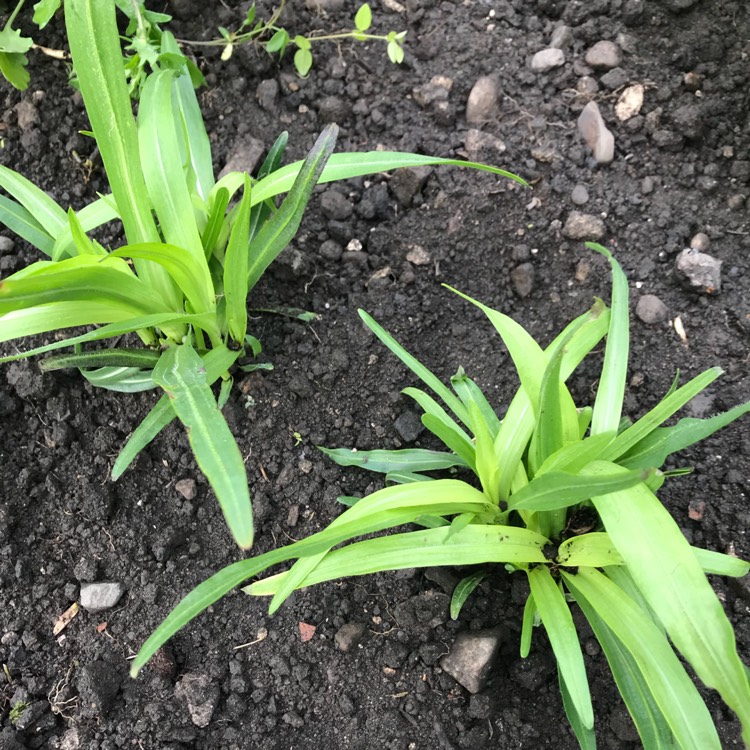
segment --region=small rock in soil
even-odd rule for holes
[[[580,96],[586,99],[591,99],[599,90],[598,82],[593,78],[589,76],[583,76],[578,81],[576,85],[576,90]]]
[[[322,212],[327,218],[339,221],[343,221],[349,218],[353,213],[354,208],[350,200],[337,190],[330,189],[325,191],[320,197],[320,207]]]
[[[543,73],[565,64],[565,56],[562,49],[553,47],[538,52],[534,55],[531,61],[530,66],[534,72]]]
[[[404,441],[408,443],[414,442],[423,431],[424,427],[419,416],[411,410],[407,410],[400,415],[394,422],[394,427]]]
[[[412,94],[415,101],[419,106],[424,108],[436,103],[448,101],[450,91],[452,87],[453,83],[452,79],[444,76],[434,76],[430,81],[412,90]]]
[[[700,232],[692,237],[689,247],[694,250],[701,252],[708,250],[710,243],[710,239],[707,234]]]
[[[596,42],[587,52],[585,56],[585,62],[592,68],[596,70],[609,70],[620,65],[621,57],[619,47],[613,42],[607,40]]]
[[[550,41],[550,48],[555,48],[562,49],[569,46],[573,43],[573,36],[571,28],[566,25],[560,25],[553,32]]]
[[[317,102],[317,108],[319,117],[323,124],[336,123],[341,123],[346,120],[350,108],[348,103],[339,97],[335,96],[328,96]]]
[[[252,173],[258,165],[265,149],[264,143],[258,139],[251,136],[246,136],[237,142],[229,153],[226,164],[219,174],[219,179],[232,171]]]
[[[579,206],[583,205],[588,202],[589,198],[589,194],[587,188],[581,184],[577,184],[573,189],[571,193],[571,200],[574,204]]]
[[[580,240],[600,240],[605,236],[606,230],[603,220],[598,217],[576,211],[572,211],[569,215],[562,230],[563,235],[569,239]]]
[[[502,140],[493,134],[475,129],[468,129],[464,142],[468,158],[473,161],[478,160],[483,153],[487,153],[490,159],[505,152],[506,146]]]
[[[534,283],[534,266],[530,263],[523,263],[512,270],[510,276],[515,291],[520,297],[524,298],[528,296],[533,289]]]
[[[320,255],[326,259],[336,261],[340,259],[343,253],[343,249],[340,244],[333,240],[326,240],[321,245],[319,249]]]
[[[729,197],[727,203],[729,208],[736,211],[741,209],[745,206],[746,200],[746,196],[740,194],[736,194]]]
[[[671,116],[675,131],[689,140],[694,140],[701,137],[705,124],[705,117],[700,106],[696,105],[688,105],[677,108]]]
[[[690,501],[688,512],[689,518],[694,521],[698,521],[702,520],[705,511],[706,505],[705,501],[695,499]]]
[[[681,150],[683,145],[684,139],[680,134],[669,130],[662,129],[654,132],[652,138],[656,146],[666,151],[673,152],[677,152]]]
[[[121,684],[121,676],[113,664],[98,660],[83,667],[78,677],[77,686],[81,702],[81,716],[88,718],[106,715],[113,705]]]
[[[277,107],[277,101],[279,93],[279,83],[274,79],[268,79],[261,82],[256,89],[256,98],[261,108],[267,111],[275,111]]]
[[[31,100],[23,99],[15,107],[17,118],[18,127],[22,132],[31,128],[39,123],[39,114],[37,108]]]
[[[592,150],[595,160],[600,164],[610,164],[614,158],[614,137],[605,124],[596,102],[590,101],[582,110],[577,122],[579,132],[588,146]]]
[[[682,251],[676,260],[675,269],[677,275],[684,285],[692,290],[707,294],[719,294],[721,287],[721,271],[722,261],[711,256],[688,248]]]
[[[623,69],[619,67],[616,67],[601,76],[600,81],[606,88],[613,91],[622,87],[628,84],[630,80],[628,73]]]
[[[616,738],[622,742],[631,743],[636,743],[640,740],[639,735],[627,710],[624,706],[618,706],[610,713],[609,720],[609,725]]]
[[[410,206],[417,195],[423,187],[432,171],[431,167],[425,166],[409,167],[397,170],[391,179],[389,186],[393,194],[402,205],[406,207]]]
[[[616,115],[620,121],[627,121],[639,113],[642,107],[644,99],[645,87],[641,84],[634,84],[623,91],[619,98],[615,108]]]
[[[471,91],[467,102],[466,113],[466,121],[470,124],[481,124],[493,118],[496,114],[499,95],[499,90],[497,80],[490,76],[485,76],[478,79]]]
[[[196,483],[195,479],[189,478],[185,478],[176,482],[175,487],[178,493],[188,501],[192,500],[196,497],[197,493]]]
[[[91,582],[97,577],[97,563],[95,560],[91,559],[82,558],[75,566],[73,570],[74,575],[78,581],[82,581]]]
[[[80,593],[80,603],[83,608],[90,612],[95,613],[105,611],[115,606],[125,592],[125,587],[120,582],[102,582],[98,583],[82,583]]]
[[[348,652],[354,649],[361,641],[365,633],[366,629],[365,625],[361,623],[346,623],[337,631],[334,637],[334,642],[341,652]]]
[[[16,730],[21,731],[28,731],[39,732],[44,728],[43,725],[51,720],[52,726],[47,728],[54,728],[55,721],[54,717],[50,714],[46,717],[48,721],[44,721],[45,712],[49,712],[50,704],[46,701],[35,701],[28,705],[14,723]]]
[[[651,325],[665,322],[668,318],[668,307],[655,295],[646,294],[639,298],[636,307],[636,314],[639,319],[645,323]]]
[[[428,265],[431,261],[431,257],[428,251],[423,247],[419,245],[410,245],[406,256],[406,260],[414,265],[421,266]]]
[[[218,684],[214,683],[208,675],[197,673],[186,673],[175,688],[175,696],[186,703],[193,724],[199,727],[205,727],[209,724],[220,698],[220,690]]]
[[[475,694],[481,691],[485,686],[499,649],[501,639],[499,630],[480,631],[459,633],[449,653],[441,661],[442,668],[452,677],[470,692]]]

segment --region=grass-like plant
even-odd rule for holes
[[[253,543],[253,524],[244,459],[220,411],[233,383],[229,371],[246,349],[256,355],[261,345],[248,331],[247,298],[265,270],[294,237],[315,185],[405,166],[470,163],[394,152],[332,154],[337,134],[336,125],[326,127],[304,161],[279,167],[288,137],[283,133],[271,148],[256,180],[238,171],[214,180],[210,145],[187,68],[174,39],[166,31],[161,34],[162,55],[143,85],[137,123],[133,115],[115,17],[115,0],[66,0],[65,13],[70,47],[84,101],[112,192],[77,211],[64,210],[38,186],[3,165],[0,173],[0,221],[48,257],[0,281],[0,342],[77,326],[100,325],[93,331],[3,358],[8,361],[74,345],[76,351],[43,361],[45,369],[76,367],[94,385],[126,393],[160,387],[165,393],[132,435],[114,465],[113,478],[118,478],[143,448],[176,417],[185,425],[196,460],[213,488],[235,541],[245,549]],[[122,222],[127,244],[111,251],[86,233],[118,218]],[[143,347],[82,350],[83,345],[136,332]],[[470,165],[521,181],[501,169]],[[218,403],[210,387],[221,379]],[[273,199],[283,192],[288,194],[277,209]]]
[[[622,416],[629,346],[628,282],[619,265],[605,248],[592,244],[611,264],[613,279],[611,309],[600,300],[543,348],[514,320],[460,293],[485,313],[507,346],[521,383],[505,414],[500,418],[475,382],[460,369],[448,388],[365,312],[359,311],[368,328],[433,392],[410,387],[403,391],[421,407],[423,425],[446,445],[447,451],[416,449],[388,451],[323,450],[338,463],[384,473],[390,486],[356,501],[325,530],[286,547],[231,565],[200,585],[179,604],[144,645],[132,668],[135,675],[160,645],[188,621],[235,586],[281,562],[297,560],[289,570],[245,587],[251,595],[272,595],[271,613],[296,589],[338,578],[389,570],[440,565],[482,565],[456,587],[451,606],[453,617],[483,577],[498,573],[497,563],[528,578],[530,589],[524,612],[520,651],[529,654],[533,625],[543,624],[558,663],[560,687],[566,714],[583,748],[595,748],[594,717],[581,648],[571,612],[571,602],[580,607],[598,639],[645,748],[720,749],[712,718],[677,653],[681,654],[707,686],[717,690],[742,721],[744,741],[750,741],[750,682],[738,655],[733,630],[705,574],[745,576],[750,566],[737,558],[691,546],[655,494],[667,477],[685,471],[659,471],[669,455],[703,439],[749,411],[750,402],[708,419],[683,419],[668,428],[662,424],[721,374],[719,367],[710,369],[681,386],[675,381],[666,397],[633,424]],[[577,408],[565,383],[572,373],[606,335],[606,348],[594,407]],[[410,523],[424,528],[337,546],[361,536]],[[467,478],[433,479],[431,472],[448,469]]]

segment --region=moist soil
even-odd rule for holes
[[[377,30],[408,29],[405,62],[392,66],[380,44],[320,45],[308,80],[295,77],[289,56],[279,64],[254,47],[239,48],[223,63],[216,49],[192,48],[208,82],[199,93],[218,171],[254,137],[267,149],[282,129],[290,131],[289,159],[302,157],[325,122],[338,121],[341,150],[389,149],[487,161],[516,171],[534,185],[531,191],[494,176],[454,167],[407,175],[379,175],[318,189],[298,237],[261,281],[251,301],[253,308],[295,306],[318,314],[312,324],[254,312],[251,326],[274,370],[238,376],[225,413],[247,461],[260,552],[316,532],[340,513],[339,494],[360,495],[383,486],[380,475],[336,467],[315,446],[372,448],[436,447],[401,390],[415,380],[361,324],[356,309],[366,309],[443,379],[462,366],[502,408],[517,387],[508,354],[481,313],[440,285],[446,282],[517,319],[544,344],[597,296],[610,298],[607,263],[561,231],[573,209],[596,216],[629,278],[633,316],[626,414],[638,417],[664,395],[679,368],[684,380],[718,364],[725,376],[684,413],[703,417],[750,399],[750,226],[745,198],[750,193],[750,8],[740,0],[505,0],[458,2],[373,3]],[[240,558],[181,429],[167,428],[116,484],[108,476],[119,449],[156,399],[153,393],[131,395],[95,390],[74,373],[41,374],[36,361],[3,365],[0,394],[0,658],[12,683],[2,677],[0,748],[264,748],[418,748],[576,748],[559,699],[555,662],[543,630],[535,631],[530,658],[518,657],[524,585],[500,569],[477,589],[455,622],[448,617],[449,596],[460,572],[440,569],[374,575],[299,591],[271,618],[264,602],[235,591],[183,629],[136,681],[127,677],[128,660],[179,599],[212,573]],[[106,189],[100,158],[81,131],[88,127],[80,98],[68,85],[65,65],[32,51],[29,91],[2,90],[0,159],[76,210]],[[676,459],[696,470],[666,484],[660,495],[692,544],[750,557],[750,434],[743,420]],[[579,623],[602,748],[639,746],[593,634]],[[458,633],[498,627],[503,642],[486,688],[474,697],[439,668]],[[206,39],[218,25],[236,26],[244,8],[185,0],[168,4],[177,37]],[[675,270],[676,257],[699,231],[711,240],[705,252],[722,261],[721,290],[708,294],[684,288]],[[576,118],[590,97],[597,101],[616,141],[614,162],[598,166],[576,131]],[[96,615],[82,609],[57,637],[52,624],[78,599],[81,582],[118,581],[127,591],[114,608]],[[714,586],[735,626],[741,655],[750,663],[750,585],[717,578]],[[283,21],[292,32],[348,28],[356,5],[338,0],[322,11],[292,5]],[[563,66],[532,72],[529,60],[563,23],[571,28]],[[466,102],[480,77],[493,76],[498,90],[481,124],[466,124]],[[587,67],[584,53],[600,39],[618,42],[623,57],[613,76]],[[185,675],[199,676],[211,716],[195,724],[178,687]],[[725,748],[741,747],[738,723],[714,694],[705,693]],[[600,361],[595,354],[569,381],[577,402],[591,404]],[[624,86],[645,85],[643,110],[625,122],[613,110]],[[2,245],[3,276],[37,258],[32,249],[17,241]],[[361,643],[345,653],[336,644],[335,633],[352,622],[365,627]],[[635,306],[646,293],[664,302],[656,322],[645,323]],[[63,47],[59,15],[37,41]],[[31,705],[14,724],[8,710],[21,700]]]

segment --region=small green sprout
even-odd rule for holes
[[[23,714],[26,710],[31,704],[26,701],[17,701],[10,709],[8,717],[12,725],[15,726]]]
[[[530,589],[523,616],[519,650],[524,658],[530,651],[534,625],[543,625],[556,658],[564,709],[582,748],[595,748],[594,715],[584,660],[572,610],[579,607],[599,641],[620,692],[646,748],[722,749],[711,714],[680,659],[681,655],[707,687],[716,690],[741,721],[744,741],[750,745],[750,685],[747,671],[738,655],[733,629],[706,575],[745,576],[750,564],[737,558],[691,546],[655,494],[672,472],[660,470],[667,458],[750,412],[750,401],[707,419],[683,419],[668,428],[662,425],[723,373],[713,367],[681,386],[676,382],[662,401],[632,423],[622,415],[629,349],[628,281],[618,263],[604,246],[587,245],[609,259],[613,280],[611,309],[597,299],[590,310],[571,322],[546,348],[539,345],[516,321],[457,291],[460,296],[483,311],[507,347],[521,384],[501,418],[476,383],[460,368],[447,387],[364,311],[359,312],[366,325],[427,387],[403,390],[423,410],[422,423],[446,449],[373,450],[323,449],[336,463],[384,473],[387,486],[362,499],[344,498],[347,509],[324,530],[296,543],[228,566],[187,595],[146,642],[132,665],[134,675],[163,643],[194,616],[240,584],[278,564],[295,560],[289,569],[244,587],[248,595],[271,596],[270,614],[295,590],[330,580],[388,570],[445,565],[478,567],[456,586],[450,608],[453,618],[483,579],[504,569],[527,578]],[[565,381],[606,335],[604,359],[594,406],[576,406]],[[412,523],[420,529],[360,540],[355,539]],[[433,477],[444,469],[458,469],[469,481]]]

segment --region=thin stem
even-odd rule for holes
[[[26,0],[19,0],[15,8],[8,19],[6,23],[5,28],[12,28],[13,23],[18,14],[25,3]]]

